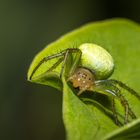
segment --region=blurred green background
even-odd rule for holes
[[[140,1],[138,0],[99,0],[44,0],[35,1],[27,0],[0,0],[0,140],[61,140],[65,139],[65,133],[62,118],[62,94],[53,88],[41,85],[34,84],[26,81],[26,76],[28,68],[32,60],[36,53],[43,49],[45,45],[55,40],[62,35],[88,22],[106,19],[114,17],[123,17],[131,19],[140,23]]]

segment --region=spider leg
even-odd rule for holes
[[[102,111],[110,118],[112,118],[110,119],[114,121],[114,116],[112,115],[115,115],[111,113],[111,111],[99,103],[95,100],[88,98],[87,98],[83,97],[85,98],[80,98],[83,102],[88,103],[90,103],[97,107],[98,109]],[[122,126],[122,123],[118,120],[117,119],[118,123],[117,121],[116,125],[121,126]]]
[[[120,94],[122,92],[117,88],[119,87],[116,87],[111,81],[113,80],[98,80],[100,81],[96,81],[96,85],[101,85],[99,84],[104,85],[106,86],[107,89],[107,87],[110,88],[110,92],[111,91],[115,91],[114,92],[119,94],[119,96],[121,96],[122,99],[123,97],[125,101],[126,99],[122,96],[124,95]],[[136,117],[136,116],[131,109],[130,107],[129,110],[129,114],[132,118],[133,119],[137,118]],[[114,94],[112,92],[110,93]],[[128,88],[129,88],[129,87],[128,86]],[[112,88],[112,89],[111,90],[111,88]],[[126,102],[127,102],[128,101],[126,101]],[[104,87],[104,88],[105,88],[105,87]]]
[[[81,52],[78,48],[69,48],[59,53],[48,56],[43,58],[33,70],[29,78],[31,80],[33,76],[36,71],[43,63],[55,58],[60,57],[61,57],[53,66],[46,71],[43,73],[45,73],[54,69],[55,68],[63,61],[62,68],[61,69],[60,76],[61,78],[64,68],[64,66],[68,57],[68,56],[70,53],[71,51],[72,53],[79,52],[80,51]]]
[[[80,50],[77,48],[71,48],[67,49],[65,54],[64,59],[61,70],[60,75],[60,79],[62,76],[64,71],[64,67],[65,69],[70,66],[70,69],[68,73],[69,76],[68,77],[72,75],[77,67],[80,61],[81,55],[82,54]],[[71,52],[76,54],[73,60],[73,64],[72,62],[71,66],[69,65],[71,64],[67,63],[68,57]],[[66,68],[65,66],[66,64]]]
[[[126,90],[140,100],[140,96],[136,91],[129,87],[125,84],[120,81],[112,79],[110,80],[111,79],[107,80],[116,85],[118,85]],[[134,120],[136,117],[134,113],[133,114],[131,110],[129,113]]]
[[[38,78],[43,75],[46,75],[46,73],[51,71],[57,67],[63,60],[63,56],[62,58],[59,58],[58,61],[57,61],[47,70],[42,74],[37,77]]]
[[[134,118],[135,120],[136,116],[129,106],[128,102],[127,101],[121,93],[119,93],[121,92],[117,93],[122,105],[123,107],[124,105],[125,111],[125,117],[124,121],[126,125],[128,122],[128,115],[130,115],[133,120]]]
[[[74,58],[74,60],[70,70],[69,75],[70,77],[75,71],[75,70],[77,67],[80,61],[82,53],[81,50],[77,49],[77,52]]]
[[[121,103],[125,110],[124,124],[127,124],[128,122],[128,117],[130,110],[129,105],[127,101],[122,95],[117,93],[118,94],[118,98],[119,98]]]
[[[62,56],[64,56],[65,52],[65,50],[61,52],[53,55],[48,56],[43,58],[33,70],[31,74],[29,79],[31,80],[33,76],[36,71],[43,63],[48,61],[49,60]]]
[[[107,81],[109,80],[100,80],[98,81],[95,82],[96,87],[95,85],[95,91],[105,93],[109,94],[108,93],[113,96],[117,98],[120,102],[124,108],[125,110],[125,114],[124,123],[126,124],[128,121],[128,115],[130,115],[132,119],[136,118],[135,114],[134,113],[129,106],[128,102],[127,101],[123,96],[118,88],[110,82]]]
[[[119,126],[121,126],[120,122],[119,122],[116,110],[115,105],[115,97],[111,97],[113,98],[112,101],[112,110],[115,121],[115,123]]]
[[[94,90],[96,91],[104,94],[104,93],[108,95],[109,93],[110,96],[114,96],[112,98],[112,110],[115,122],[116,125],[121,126],[121,123],[119,123],[120,121],[119,122],[118,118],[115,106],[115,98],[117,97],[116,92],[120,91],[119,90],[119,89],[113,86],[109,83],[108,83],[104,80],[98,80],[100,81],[96,81],[95,84],[95,89]]]
[[[70,49],[67,49],[65,55],[64,54],[64,59],[60,73],[60,78],[61,78],[64,71],[64,66],[66,69],[67,67],[65,67],[65,65],[68,59],[69,53],[70,53]]]
[[[77,96],[79,96],[88,89],[86,88],[82,89],[81,88],[77,94]]]
[[[126,90],[140,100],[140,96],[136,91],[129,87],[125,84],[120,81],[112,79],[107,80],[114,84],[118,85]]]
[[[52,64],[54,65],[48,69],[47,72],[51,71],[57,67],[63,60],[63,56],[62,58],[59,58],[57,62],[56,60],[56,63]]]

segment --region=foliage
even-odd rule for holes
[[[49,68],[56,62],[57,58],[52,60],[47,63],[43,63],[38,69],[34,75],[35,79],[31,81],[33,82],[48,85],[63,91],[63,118],[67,133],[67,138],[70,140],[91,140],[96,139],[100,140],[104,139],[113,140],[124,139],[122,140],[131,139],[139,139],[140,135],[140,118],[140,111],[139,107],[140,105],[140,101],[122,89],[121,90],[124,95],[127,99],[132,109],[138,117],[137,119],[124,126],[119,128],[119,127],[115,125],[112,118],[112,114],[110,110],[110,101],[105,97],[102,98],[102,95],[88,93],[80,98],[75,95],[75,92],[69,84],[68,86],[64,78],[62,82],[58,75],[60,71],[61,66],[57,67],[53,72],[48,73],[45,75],[40,75],[44,72]],[[42,59],[47,56],[60,52],[66,48],[79,47],[83,43],[94,43],[99,45],[105,48],[113,57],[115,61],[115,70],[111,78],[119,80],[125,83],[134,89],[138,92],[140,92],[139,80],[140,78],[139,71],[140,73],[140,63],[138,62],[140,58],[140,27],[135,23],[131,21],[124,19],[113,19],[95,23],[90,23],[63,36],[56,41],[48,45],[44,50],[37,54],[32,63],[29,70],[28,75],[28,80],[33,70]],[[117,112],[118,110],[122,115],[123,111],[119,103],[117,101]]]

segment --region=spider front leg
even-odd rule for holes
[[[59,64],[63,62],[60,73],[60,79],[62,75],[64,70],[65,65],[67,64],[67,65],[66,69],[71,67],[71,65],[66,63],[68,60],[69,56],[71,56],[71,52],[73,55],[73,53],[77,53],[78,55],[77,54],[78,58],[77,56],[78,59],[75,59],[75,63],[74,61],[73,66],[71,70],[70,69],[70,73],[74,71],[74,68],[76,68],[76,64],[79,62],[81,54],[81,51],[77,48],[69,48],[59,53],[48,56],[43,58],[33,70],[29,78],[29,80],[32,80],[33,78],[33,76],[37,70],[43,63],[48,62],[48,61],[53,59],[58,58],[58,60],[49,68],[43,73],[40,75],[36,77],[39,78],[39,77],[44,75],[44,76],[49,72],[55,69]]]
[[[100,81],[96,81],[95,84],[95,89],[94,89],[95,91],[103,93],[103,94],[107,94],[113,96],[120,101],[121,105],[124,107],[125,113],[124,122],[125,124],[128,123],[128,115],[130,115],[132,119],[136,118],[135,114],[134,113],[129,106],[129,105],[127,101],[121,93],[117,86],[113,85],[110,80],[98,80]],[[116,116],[113,117],[116,119]]]
[[[37,70],[43,63],[55,58],[59,57],[63,57],[65,53],[65,51],[62,51],[62,52],[48,56],[43,58],[33,70],[30,76],[29,80],[32,80],[33,75],[34,75]],[[50,70],[53,69],[58,66],[62,61],[62,58],[60,62],[60,58],[50,69]],[[48,70],[44,72],[44,73],[48,72]],[[58,62],[59,62],[59,63],[58,64]],[[55,64],[55,67],[54,66]]]

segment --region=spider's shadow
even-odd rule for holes
[[[90,91],[85,91],[78,97],[80,98],[84,98],[91,99],[97,102],[108,109],[111,110],[111,100],[108,96],[101,93]],[[68,84],[76,96],[79,91],[79,89],[78,88],[74,88],[70,82],[69,84]]]
[[[99,103],[103,106],[109,109],[110,111],[111,107],[110,109],[111,105],[111,101],[109,97],[103,94],[96,92],[88,91],[86,91],[82,93],[80,97],[81,98],[88,98],[94,100]]]

